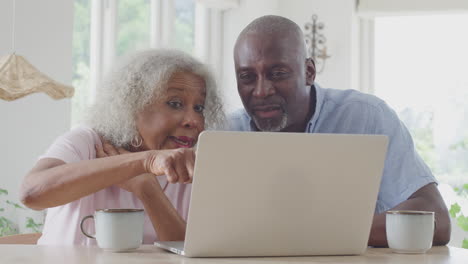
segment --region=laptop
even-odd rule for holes
[[[190,205],[187,222],[185,241],[154,242],[159,247],[187,257],[239,257],[329,255],[349,255],[362,254],[366,250],[384,164],[388,140],[386,136],[377,135],[321,134],[268,132],[245,132],[205,131],[200,135],[197,149]]]

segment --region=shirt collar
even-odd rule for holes
[[[324,89],[320,87],[317,83],[313,83],[315,84],[311,87],[315,89],[316,95],[315,109],[314,113],[312,117],[309,121],[305,132],[308,133],[312,133],[312,132],[315,128],[324,101]],[[315,102],[311,101],[311,106],[313,106]]]

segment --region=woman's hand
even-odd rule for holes
[[[162,175],[166,175],[167,179],[170,183],[191,183],[193,177],[195,158],[195,150],[191,148],[178,148],[180,149],[158,150],[149,151],[148,157],[145,162],[145,167],[147,172],[152,173],[158,176]],[[96,145],[96,154],[97,158],[107,157],[117,155],[131,153],[123,148],[117,148],[104,139],[101,138],[102,146]]]
[[[102,141],[102,146],[101,146],[97,144],[95,146],[96,154],[96,158],[101,158],[113,156],[122,154],[126,154],[131,153],[123,148],[117,148],[114,146],[108,141],[101,137],[100,136],[101,143]]]
[[[160,150],[156,150],[149,152],[148,158],[146,159],[145,164],[146,171],[147,171],[156,175],[166,175],[167,179],[170,183],[191,183],[193,178],[195,159],[195,150],[191,148],[177,148],[179,149]]]
[[[147,174],[142,174],[132,178],[124,182],[118,184],[116,185],[125,190],[133,193],[139,195],[141,191],[143,186],[148,185],[152,183],[157,183],[152,185],[160,188],[157,189],[161,189],[160,185],[157,180],[154,174],[150,173],[145,173]],[[101,137],[102,146],[98,145],[95,146],[96,150],[96,157],[101,158],[130,153],[132,153],[122,148],[118,148],[114,146],[109,142]]]

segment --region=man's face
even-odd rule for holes
[[[266,131],[295,131],[300,129],[308,115],[310,107],[310,86],[315,76],[315,71],[312,63],[306,60],[303,49],[296,37],[286,36],[266,36],[250,33],[240,38],[236,45],[234,56],[238,91],[245,108],[259,130]]]

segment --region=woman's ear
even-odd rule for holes
[[[305,62],[306,76],[306,84],[309,86],[313,84],[316,76],[316,71],[315,64],[312,58],[307,58]]]

